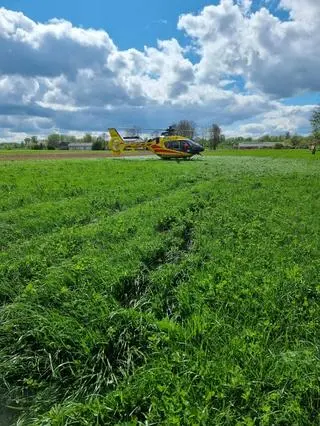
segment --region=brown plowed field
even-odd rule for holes
[[[28,152],[24,153],[20,151],[16,153],[12,152],[8,153],[0,153],[0,161],[14,161],[37,160],[49,160],[72,159],[93,158],[91,159],[100,158],[118,158],[138,156],[142,156],[155,155],[148,151],[136,151],[132,152],[128,151],[119,156],[114,155],[108,151],[44,151],[38,152],[40,151]]]

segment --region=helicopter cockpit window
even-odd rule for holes
[[[169,141],[165,143],[166,147],[169,149],[177,150],[180,151],[189,152],[190,148],[195,144],[194,142],[190,140],[185,139],[183,140]]]
[[[181,140],[180,142],[179,140],[180,147],[180,151],[184,151],[185,152],[189,150],[190,146],[190,144],[188,140]]]
[[[181,149],[181,150],[186,152],[187,151],[189,150],[190,146],[189,142],[187,141],[180,141]]]
[[[190,144],[185,140],[179,140],[175,141],[170,141],[166,142],[166,146],[169,150],[170,149],[181,151],[186,151],[188,148],[189,150]]]
[[[169,142],[165,142],[167,143],[165,144],[168,149],[172,149],[175,150],[179,149],[179,141],[167,141]]]

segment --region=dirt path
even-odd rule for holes
[[[17,153],[0,154],[0,161],[15,161],[38,160],[49,160],[70,159],[107,158],[118,158],[129,157],[144,156],[155,155],[148,151],[138,151],[132,152],[128,151],[119,156],[114,155],[108,151],[90,151],[86,152],[74,151],[42,151],[41,153],[36,151],[33,153],[21,153],[21,151]]]

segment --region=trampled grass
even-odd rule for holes
[[[283,158],[294,159],[304,159],[312,161],[320,161],[320,154],[319,149],[316,155],[312,155],[311,151],[308,149],[245,149],[224,149],[222,148],[215,151],[208,151],[206,155],[217,156],[241,156],[249,157],[247,156],[262,157],[269,157],[277,159]]]
[[[6,412],[7,424],[30,425],[160,424],[171,425],[304,425],[320,423],[319,377],[320,207],[319,162],[311,158],[256,158],[252,156],[215,156],[189,162],[82,160],[3,162],[0,169],[0,230],[1,234],[0,271],[0,401]]]

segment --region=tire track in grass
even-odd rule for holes
[[[63,167],[56,163],[52,163],[49,168],[45,165],[34,164],[34,169],[26,166],[20,167],[15,163],[0,171],[0,210],[4,211],[11,210],[31,204],[35,206],[39,203],[72,198],[94,192],[100,192],[95,189],[107,187],[107,191],[128,186],[128,182],[134,186],[136,182],[144,183],[156,180],[155,184],[165,185],[166,181],[170,184],[174,183],[174,177],[178,180],[181,175],[181,168],[174,164],[169,166],[165,164],[141,164],[129,162],[125,163],[121,162],[115,163],[111,161],[99,161],[94,163],[90,162],[69,162]],[[192,170],[199,170],[199,164],[192,164]],[[166,170],[171,174],[165,174]]]
[[[28,241],[10,248],[0,253],[1,266],[0,273],[4,293],[2,297],[6,299],[5,294],[10,289],[11,298],[32,280],[38,280],[46,274],[48,269],[52,268],[64,262],[89,250],[96,252],[109,250],[112,257],[113,246],[126,243],[132,238],[139,229],[145,229],[149,219],[145,214],[144,210],[151,210],[148,215],[154,217],[157,206],[183,195],[184,200],[180,200],[182,205],[188,197],[189,193],[204,184],[192,184],[188,189],[179,189],[152,201],[149,200],[131,207],[124,211],[118,212],[95,223],[61,229],[47,235],[36,236]],[[130,219],[126,217],[139,214],[135,218]]]
[[[0,335],[2,368],[13,400],[18,400],[18,407],[31,411],[23,424],[39,424],[58,422],[62,424],[118,424],[132,421],[165,424],[198,422],[209,423],[277,422],[279,412],[287,424],[311,424],[311,412],[317,414],[319,388],[314,364],[318,360],[300,340],[308,334],[303,329],[296,337],[295,333],[308,311],[312,322],[315,294],[305,294],[306,287],[299,267],[295,267],[298,251],[303,250],[302,266],[314,253],[304,235],[310,235],[312,218],[306,228],[298,224],[290,231],[290,219],[280,219],[298,200],[307,204],[308,198],[301,200],[294,188],[304,181],[294,175],[290,185],[263,177],[267,168],[237,182],[240,173],[214,183],[222,186],[213,190],[213,183],[197,184],[191,189],[196,200],[191,200],[189,190],[181,191],[165,200],[151,202],[122,213],[96,227],[94,234],[73,230],[85,242],[74,256],[65,256],[38,281],[31,280],[17,299],[0,314],[5,313]],[[270,316],[294,313],[279,331],[270,320],[266,325],[266,306]],[[136,287],[131,304],[123,283],[128,278]],[[289,261],[282,275],[277,278],[277,268],[271,271],[268,262],[277,262],[281,270],[284,261]],[[289,231],[288,254],[281,252],[283,235]],[[184,233],[187,228],[184,219],[197,218],[193,231]],[[281,293],[281,304],[277,299],[276,286],[289,280]],[[185,267],[189,264],[196,271],[191,279]],[[316,202],[302,210],[307,214],[317,206]],[[272,346],[268,340],[270,329],[276,336]],[[147,305],[144,298],[155,299],[158,292],[160,298]],[[168,295],[171,303],[171,313],[166,312]],[[309,280],[316,284],[317,275],[310,275]],[[276,239],[277,229],[283,226],[282,234]],[[317,324],[310,323],[309,337]],[[297,245],[295,233],[299,233],[301,245]],[[264,305],[261,297],[263,287],[266,291]],[[147,280],[140,279],[141,271]]]
[[[190,249],[190,237],[186,223],[180,228],[175,226],[165,230],[161,229],[162,224],[166,222],[169,207],[171,218],[181,224],[181,214],[185,215],[193,201],[186,197],[187,191],[183,190],[164,197],[161,203],[149,202],[147,206],[139,206],[131,210],[129,219],[126,213],[119,214],[114,223],[115,229],[120,225],[126,226],[128,220],[136,219],[140,222],[138,227],[143,235],[137,233],[128,240],[126,249],[111,245],[108,251],[92,250],[84,257],[82,252],[65,263],[59,266],[40,281],[28,284],[23,292],[15,301],[2,309],[1,315],[4,320],[0,341],[11,336],[6,348],[2,347],[2,362],[7,363],[5,381],[9,387],[18,367],[21,380],[25,383],[27,373],[31,384],[44,378],[60,390],[50,397],[69,398],[71,393],[79,396],[90,391],[98,375],[104,375],[99,392],[115,384],[116,380],[108,384],[111,375],[123,375],[131,374],[135,365],[144,362],[145,355],[136,353],[134,357],[115,342],[113,351],[120,351],[116,358],[111,358],[110,347],[105,354],[105,343],[99,343],[103,319],[109,323],[106,331],[114,324],[108,311],[103,310],[98,317],[83,308],[83,302],[91,306],[99,295],[100,304],[106,303],[105,310],[110,306],[115,313],[115,319],[132,315],[136,316],[138,325],[145,318],[147,328],[152,317],[142,315],[131,309],[121,309],[117,315],[117,296],[112,302],[112,295],[119,295],[119,290],[125,279],[133,268],[137,270],[144,266],[154,269],[166,259],[166,255],[159,260],[160,253]],[[106,368],[106,364],[94,366],[98,371],[92,371],[92,365],[87,365],[81,351],[82,333],[94,336],[87,341],[89,353],[93,355],[97,349],[102,352],[99,356],[108,357],[110,366]],[[25,365],[31,354],[39,356],[38,370]],[[52,323],[53,328],[56,321],[64,321],[64,330],[50,331],[50,336],[45,337]],[[71,379],[70,369],[83,368],[82,378]],[[23,399],[20,394],[19,400],[30,405],[33,396],[27,392]],[[12,398],[23,384],[11,384]],[[103,276],[98,277],[102,264],[106,264]],[[16,354],[14,349],[20,332],[19,348]],[[128,338],[133,339],[137,332],[130,331]],[[91,268],[90,261],[95,258],[96,268]],[[128,264],[123,266],[123,256],[129,259]],[[147,345],[144,351],[148,351],[148,340],[138,345]],[[73,334],[73,338],[67,336],[76,328],[78,332]],[[47,353],[51,353],[49,366],[47,360]],[[194,185],[193,189],[201,189],[201,185]],[[69,348],[67,352],[62,349],[66,344]],[[68,375],[68,382],[64,382],[65,373]],[[202,183],[202,187],[207,194],[207,187]],[[77,365],[80,357],[81,365]],[[109,256],[114,252],[114,257]]]
[[[68,229],[79,229],[87,227],[85,226],[95,225],[102,221],[107,219],[104,214],[103,217],[98,218],[96,217],[92,219],[89,223],[77,223],[72,226],[60,226],[54,230],[48,230],[48,232],[44,232],[31,237],[26,242],[18,240],[4,248],[6,248],[10,251],[16,249],[15,244],[19,248],[22,244],[26,243],[26,247],[33,244],[37,243],[38,237],[40,245],[43,240],[41,237],[49,236],[56,233],[63,232]],[[108,217],[110,217],[120,213],[121,212],[125,212],[139,205],[143,205],[151,201],[164,199],[167,195],[166,196],[162,190],[160,191],[162,192],[154,194],[148,198],[143,197],[143,201],[141,201],[141,193],[135,198],[136,202],[131,205],[129,204],[125,206],[126,199],[123,200],[123,203],[118,199],[112,202],[111,204],[113,207],[109,213]],[[180,191],[181,187],[185,184],[180,180],[176,186],[175,184],[175,190],[171,190],[169,194],[173,194]],[[20,211],[18,215],[22,214]],[[129,200],[132,201],[131,197]],[[2,251],[5,253],[5,250]]]
[[[146,172],[138,171],[145,179],[141,180],[131,179],[124,181],[124,185],[117,181],[117,186],[120,186],[120,190],[115,192],[113,183],[109,181],[106,189],[97,191],[96,186],[84,188],[72,188],[74,190],[87,193],[83,196],[74,196],[75,194],[70,198],[62,198],[36,203],[5,212],[0,213],[1,227],[0,225],[1,242],[2,248],[7,246],[8,242],[15,241],[19,244],[23,238],[31,237],[33,234],[48,233],[52,229],[56,228],[63,224],[64,218],[67,222],[67,225],[72,224],[72,220],[77,223],[89,223],[96,220],[98,216],[108,214],[105,210],[109,206],[111,210],[124,208],[127,204],[131,205],[136,197],[137,202],[148,199],[153,198],[154,193],[161,194],[168,190],[175,189],[187,184],[203,178],[203,176],[199,176],[191,177],[184,174],[178,173],[178,168],[171,169],[174,173],[161,178],[161,185],[155,185],[153,169],[147,167]],[[197,168],[191,168],[192,174],[197,172]],[[102,182],[97,182],[97,186],[103,188]],[[80,205],[79,214],[77,214],[76,207]],[[136,170],[131,168],[131,174]],[[8,187],[8,182],[3,184]],[[125,167],[121,171],[126,172]],[[110,176],[114,180],[115,176]],[[127,195],[132,193],[132,197]]]
[[[128,192],[132,189],[127,187],[123,194],[119,193],[115,199],[101,197],[97,196],[78,197],[70,200],[61,200],[54,202],[47,202],[40,205],[21,208],[13,212],[0,213],[0,219],[1,223],[0,227],[1,235],[0,250],[3,250],[12,245],[20,244],[26,239],[31,237],[35,234],[38,236],[47,234],[66,227],[86,225],[100,220],[107,215],[111,216],[119,211],[124,211],[136,205],[149,200],[160,198],[165,187],[155,193],[147,190],[155,189],[151,186],[143,185],[143,192],[135,186],[135,191],[129,199]],[[178,181],[175,187],[178,188],[184,185]],[[15,226],[15,222],[18,223],[19,227]],[[34,219],[35,214],[39,216]]]

